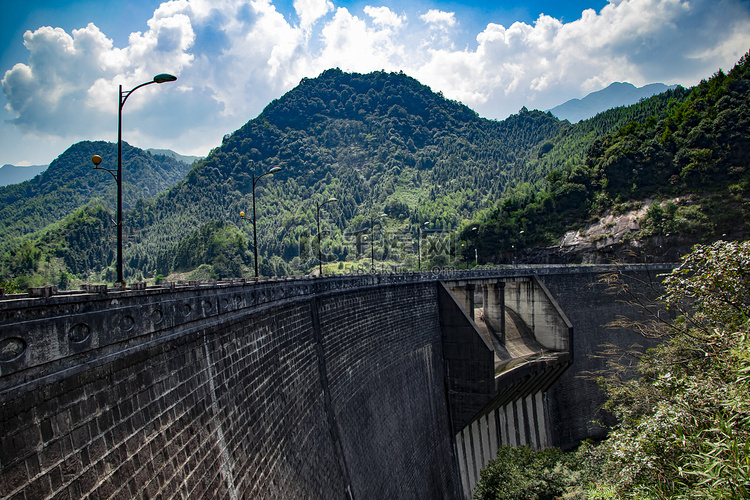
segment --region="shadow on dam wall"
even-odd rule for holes
[[[260,498],[445,499],[464,498],[448,392],[444,341],[441,337],[439,287],[441,276],[343,277],[67,295],[0,300],[0,498]],[[624,311],[621,304],[601,294],[595,279],[601,270],[541,269],[533,271],[559,302],[575,326],[575,365],[547,393],[546,401],[552,444],[563,445],[592,436],[591,422],[601,395],[581,391],[578,363],[590,368],[586,351],[610,339],[600,326]],[[529,275],[529,269],[503,270],[504,274]]]

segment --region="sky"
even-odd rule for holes
[[[483,117],[501,120],[525,107],[544,110],[603,88],[614,82],[680,84],[689,88],[721,69],[728,72],[750,48],[750,0],[535,0],[497,1],[389,0],[128,0],[32,1],[0,0],[0,165],[46,165],[79,140],[117,141],[118,86],[127,91],[163,72],[177,76],[177,82],[150,85],[134,92],[123,107],[123,140],[137,147],[171,149],[181,154],[205,156],[228,135],[262,112],[264,107],[306,79],[336,67],[348,72],[401,71],[449,98],[465,103]]]

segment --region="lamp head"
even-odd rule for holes
[[[162,84],[161,83],[176,81],[177,77],[170,74],[169,74],[163,73],[165,74],[160,74],[156,75],[152,80],[156,83]]]
[[[273,174],[281,170],[281,167],[277,166],[272,168],[268,171],[268,174]]]
[[[98,155],[93,155],[91,159],[92,163],[97,167],[101,164],[102,160],[102,158]]]
[[[240,216],[243,220],[245,217],[245,212],[243,211],[240,212]]]
[[[339,201],[336,199],[338,198],[333,197],[329,198],[326,202],[327,203],[335,202]]]

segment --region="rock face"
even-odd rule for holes
[[[635,238],[637,234],[641,229],[640,220],[646,213],[651,203],[647,201],[641,207],[616,216],[610,211],[597,222],[577,231],[569,231],[560,240],[559,244],[560,254],[564,257],[572,258],[573,261],[585,263],[602,263],[631,255],[635,256],[643,251],[643,243]]]
[[[611,210],[607,212],[597,221],[574,231],[569,231],[560,238],[557,245],[545,248],[528,249],[518,256],[519,263],[560,264],[574,263],[597,264],[618,262],[636,263],[678,262],[681,256],[689,252],[693,245],[702,242],[702,234],[683,235],[644,235],[643,220],[655,200],[649,199],[639,203],[632,204],[628,211],[615,213]],[[689,198],[676,198],[659,202],[663,208],[668,201],[679,205],[689,205],[695,202]]]

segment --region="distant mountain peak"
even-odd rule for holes
[[[573,123],[590,118],[601,112],[617,107],[635,104],[642,99],[674,89],[678,85],[668,85],[661,83],[655,83],[638,87],[628,82],[614,82],[607,87],[601,90],[593,92],[581,99],[572,99],[560,105],[547,110],[560,119],[567,120]]]
[[[174,151],[169,149],[164,149],[150,148],[145,150],[153,155],[162,155],[166,156],[171,157],[186,164],[191,165],[197,160],[202,157],[190,155],[182,155]]]
[[[7,164],[0,167],[0,186],[5,186],[13,184],[17,184],[31,179],[44,171],[47,167],[47,165],[17,166]]]

